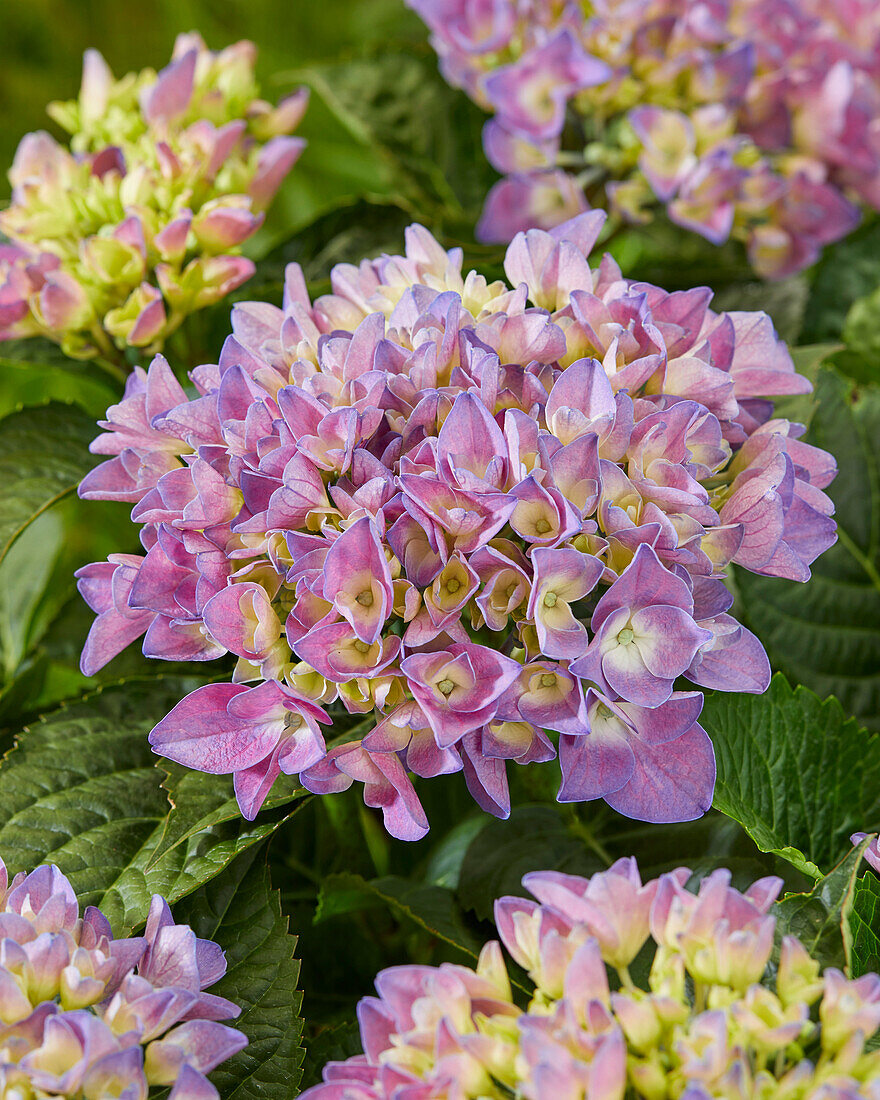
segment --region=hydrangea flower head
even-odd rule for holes
[[[256,48],[247,40],[213,53],[196,33],[178,36],[170,64],[158,74],[148,69],[116,80],[101,55],[90,49],[85,55],[82,86],[77,101],[50,104],[49,115],[71,135],[68,147],[41,131],[23,137],[8,176],[13,188],[11,205],[0,213],[0,230],[10,242],[0,246],[0,340],[39,334],[55,340],[73,357],[113,356],[113,350],[129,347],[157,350],[188,314],[218,301],[253,275],[253,263],[240,255],[240,246],[260,227],[273,196],[302,151],[304,140],[290,136],[307,108],[307,93],[301,89],[274,107],[260,98],[254,76]]]
[[[870,1042],[880,1028],[880,977],[871,973],[853,981],[834,968],[823,971],[796,937],[783,938],[777,968],[769,969],[776,920],[769,911],[783,883],[778,878],[761,879],[743,893],[730,886],[730,872],[721,869],[689,888],[690,871],[683,867],[643,885],[634,859],[626,858],[588,879],[550,871],[529,874],[522,881],[538,902],[510,896],[497,901],[495,916],[502,944],[535,986],[526,1009],[515,1003],[499,943],[486,944],[475,969],[458,965],[394,967],[377,975],[377,997],[364,998],[357,1010],[364,1054],[325,1065],[322,1083],[306,1091],[307,1100],[379,1100],[383,1098],[437,1096],[590,1100],[714,1100],[869,1100],[880,1096],[880,1059]],[[628,968],[638,954],[650,969],[645,984],[636,984]]]
[[[808,390],[765,314],[713,312],[708,289],[674,293],[624,279],[609,256],[593,269],[587,260],[604,215],[591,212],[551,233],[535,230],[516,236],[506,256],[509,285],[462,272],[460,252],[447,252],[420,226],[408,230],[406,254],[334,268],[331,294],[311,303],[298,266],[289,267],[283,308],[259,302],[236,306],[219,362],[191,372],[199,395],[189,400],[162,357],[131,376],[124,400],[110,409],[92,449],[108,457],[81,484],[82,497],[130,501],[142,531],[143,555],[118,554],[79,571],[80,591],[97,614],[81,663],[90,675],[141,634],[147,657],[208,662],[230,652],[238,659],[231,681],[203,686],[181,701],[150,735],[156,752],[191,768],[232,775],[243,814],[253,817],[279,773],[297,775],[310,791],[327,794],[360,782],[394,835],[416,840],[428,827],[410,778],[460,771],[481,807],[500,815],[508,813],[507,761],[534,764],[560,756],[563,801],[603,798],[624,814],[652,821],[693,819],[711,804],[715,771],[711,742],[698,723],[703,695],[680,684],[763,692],[770,674],[759,640],[732,618],[723,576],[731,560],[759,573],[807,580],[810,562],[836,538],[831,503],[822,491],[834,476],[834,459],[800,440],[801,427],[774,417],[771,395]],[[365,737],[327,747],[320,727],[332,720],[328,707],[375,718]]]
[[[204,1075],[247,1045],[244,1034],[220,1022],[240,1014],[234,1002],[204,991],[222,977],[227,966],[222,950],[213,942],[197,938],[187,925],[175,925],[165,900],[154,895],[143,937],[116,939],[106,918],[93,906],[81,913],[71,884],[56,866],[45,865],[10,880],[0,859],[0,1095],[8,1098],[51,1096],[97,1099],[110,1096],[145,1100],[151,1086],[170,1086],[173,1100],[217,1100],[218,1092]]]
[[[814,262],[823,246],[847,234],[858,222],[860,204],[880,209],[880,146],[875,135],[880,109],[880,10],[874,0],[855,0],[842,6],[827,0],[646,0],[635,3],[520,3],[514,0],[407,0],[429,26],[445,77],[493,114],[483,133],[487,157],[505,177],[490,192],[478,231],[485,240],[506,241],[517,229],[558,224],[591,205],[605,207],[627,222],[646,223],[662,205],[673,221],[718,245],[732,237],[745,242],[753,267],[765,277],[781,277]]]

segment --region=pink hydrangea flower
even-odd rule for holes
[[[9,173],[13,201],[0,214],[0,230],[11,243],[0,246],[0,340],[41,334],[61,344],[67,354],[80,358],[114,358],[115,350],[133,347],[155,353],[188,314],[220,300],[253,274],[253,263],[239,254],[241,245],[259,229],[274,195],[304,148],[304,140],[290,136],[307,108],[307,90],[300,89],[274,107],[260,97],[255,78],[256,47],[245,40],[216,53],[209,50],[198,34],[179,35],[170,64],[158,74],[149,69],[116,80],[100,53],[87,50],[78,100],[49,105],[50,116],[71,135],[68,147],[41,131],[23,137]]]
[[[8,1096],[123,1096],[144,1100],[152,1086],[170,1086],[173,1100],[218,1100],[218,1094],[205,1075],[247,1044],[244,1034],[220,1022],[240,1014],[234,1002],[204,991],[222,977],[227,965],[221,948],[213,942],[197,938],[189,926],[175,924],[165,900],[154,895],[142,937],[115,939],[107,919],[93,906],[81,913],[71,884],[56,866],[45,865],[10,880],[0,859],[0,1086]]]
[[[504,242],[521,229],[553,227],[592,205],[610,210],[615,218],[643,225],[663,206],[670,220],[718,245],[732,238],[742,241],[754,268],[767,278],[783,277],[816,261],[823,247],[849,233],[859,221],[859,206],[880,208],[880,149],[874,135],[880,110],[880,73],[875,62],[880,42],[880,12],[873,0],[854,0],[842,10],[826,0],[728,0],[708,6],[700,0],[657,0],[589,6],[517,3],[513,0],[457,0],[454,4],[407,0],[429,27],[444,75],[493,115],[483,131],[488,160],[505,176],[489,192],[477,233],[483,240]]]
[[[592,268],[588,258],[604,217],[593,211],[550,233],[532,229],[512,241],[504,264],[512,285],[462,273],[460,253],[446,251],[420,226],[408,230],[406,254],[334,268],[331,294],[311,303],[299,267],[288,267],[284,305],[238,304],[219,361],[191,372],[198,394],[189,400],[162,357],[130,377],[123,401],[109,409],[93,449],[107,458],[80,485],[84,498],[130,501],[146,554],[117,556],[79,571],[80,588],[97,616],[83,652],[83,669],[91,674],[142,633],[147,656],[208,662],[232,653],[234,672],[183,699],[151,733],[158,754],[214,774],[232,774],[242,813],[254,817],[279,773],[298,775],[306,788],[326,794],[360,782],[394,834],[416,839],[427,827],[412,781],[460,770],[479,805],[500,816],[509,813],[508,761],[528,766],[560,756],[562,801],[603,798],[625,815],[654,822],[695,818],[711,805],[715,768],[711,742],[699,723],[702,693],[682,689],[681,677],[711,689],[762,692],[770,669],[760,642],[729,614],[732,599],[722,580],[731,560],[764,574],[806,579],[811,563],[836,537],[831,503],[822,491],[834,475],[833,458],[799,440],[800,428],[773,417],[771,396],[808,390],[764,314],[714,313],[707,290],[675,292],[625,280],[609,256]],[[327,751],[320,728],[341,710],[374,718],[374,728]]]
[[[634,858],[624,858],[588,879],[550,871],[529,873],[522,883],[539,901],[510,896],[496,902],[495,919],[502,945],[535,986],[525,1009],[514,999],[500,944],[486,943],[475,968],[458,965],[393,967],[376,976],[377,997],[364,998],[357,1009],[364,1054],[324,1066],[322,1082],[304,1093],[308,1100],[382,1100],[399,1096],[521,1097],[614,1100],[673,1096],[694,1100],[734,1097],[802,1097],[806,1100],[875,1100],[880,1094],[880,1066],[870,1052],[880,1024],[880,977],[869,973],[854,981],[832,967],[823,973],[802,942],[789,935],[782,939],[777,967],[769,968],[775,921],[770,909],[782,883],[777,879],[760,880],[743,893],[731,887],[729,871],[717,870],[694,891],[685,867],[643,884]],[[647,980],[636,982],[629,970],[638,956]]]

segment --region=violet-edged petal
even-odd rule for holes
[[[711,740],[699,724],[695,723],[689,731],[676,740],[655,747],[641,742],[634,748],[634,769],[632,777],[626,785],[606,797],[607,803],[620,813],[635,819],[657,823],[693,820],[701,816],[711,808],[715,782],[715,759]]]
[[[149,737],[150,745],[157,754],[194,769],[215,774],[223,774],[249,768],[269,755],[277,744],[281,731],[276,722],[250,723],[227,714],[227,704],[247,689],[243,684],[207,684],[192,692],[179,703],[151,730]]]

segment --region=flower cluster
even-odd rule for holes
[[[494,115],[484,131],[485,153],[505,177],[490,193],[479,230],[485,240],[506,240],[520,228],[553,226],[591,204],[609,208],[626,220],[645,223],[662,204],[672,220],[718,245],[731,237],[745,242],[753,268],[766,277],[781,277],[814,262],[823,246],[847,234],[859,220],[859,203],[880,209],[880,6],[873,0],[712,0],[641,0],[631,3],[521,3],[516,0],[407,0],[428,25],[446,77]]]
[[[175,925],[165,900],[154,895],[143,937],[115,939],[104,915],[91,905],[80,915],[77,898],[68,880],[55,866],[44,865],[29,874],[21,873],[10,882],[0,859],[0,1096],[13,1100],[52,1096],[102,1100],[107,1097],[146,1100],[150,1086],[171,1086],[172,1100],[217,1100],[218,1094],[205,1075],[248,1043],[243,1033],[218,1022],[238,1015],[239,1007],[223,998],[203,991],[225,974],[226,961],[218,944],[197,938],[187,925]]]
[[[511,286],[462,272],[460,251],[446,252],[422,227],[408,229],[406,254],[334,268],[331,294],[311,303],[299,267],[288,267],[283,310],[265,303],[237,304],[219,362],[191,372],[199,396],[189,400],[162,357],[132,375],[124,399],[110,410],[92,450],[110,457],[84,478],[83,498],[133,501],[145,555],[117,554],[79,570],[80,591],[97,615],[83,651],[82,670],[91,675],[136,637],[149,658],[208,661],[230,651],[239,659],[231,681],[198,687],[150,733],[154,751],[193,769],[232,774],[242,813],[253,818],[279,773],[296,774],[310,791],[327,794],[359,781],[395,836],[417,840],[428,827],[408,773],[429,777],[460,770],[481,807],[504,816],[510,809],[505,765],[560,758],[563,801],[604,798],[619,812],[654,822],[695,818],[711,805],[715,770],[711,742],[698,723],[703,693],[677,687],[678,678],[721,690],[764,691],[769,665],[759,641],[728,613],[733,599],[721,579],[731,560],[759,573],[806,580],[810,562],[836,539],[831,502],[822,491],[835,474],[833,458],[798,439],[801,427],[774,417],[769,395],[808,391],[765,313],[714,313],[705,289],[673,293],[624,279],[610,256],[593,270],[586,261],[605,215],[593,211],[551,233],[533,229],[512,241],[505,262]],[[319,728],[331,703],[378,720],[368,735],[326,748]]]
[[[621,859],[607,871],[586,879],[550,871],[528,874],[522,882],[539,902],[507,896],[496,903],[496,924],[505,947],[536,985],[535,993],[525,1012],[515,1004],[499,944],[487,944],[475,969],[456,965],[394,967],[376,977],[377,998],[364,998],[357,1011],[365,1054],[325,1066],[323,1082],[304,1093],[308,1100],[397,1100],[435,1096],[498,1100],[517,1095],[532,1100],[621,1100],[638,1097],[648,1100],[876,1100],[880,1095],[880,1052],[867,1046],[880,1027],[880,978],[872,973],[852,981],[836,968],[823,971],[796,937],[784,937],[772,981],[768,974],[776,919],[768,912],[782,885],[778,878],[761,879],[743,893],[730,886],[730,873],[720,869],[702,881],[696,894],[686,888],[691,872],[683,867],[643,885],[634,859]],[[650,969],[645,989],[633,981],[628,968],[638,955]]]
[[[23,137],[8,176],[13,187],[11,206],[0,213],[0,230],[11,242],[0,246],[0,339],[40,334],[59,342],[69,356],[114,358],[115,347],[159,348],[187,315],[219,300],[254,274],[252,262],[239,255],[239,246],[261,226],[265,209],[304,147],[304,141],[290,136],[308,105],[306,90],[299,90],[275,107],[259,98],[254,76],[256,48],[245,40],[214,54],[196,33],[178,36],[171,63],[158,74],[149,69],[115,80],[103,57],[92,49],[86,53],[81,91],[77,101],[51,104],[49,113],[71,136],[69,149],[41,131]]]

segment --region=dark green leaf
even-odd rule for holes
[[[816,393],[816,406],[807,440],[835,454],[840,471],[828,491],[836,505],[840,541],[814,563],[812,578],[807,585],[736,571],[743,620],[762,640],[773,664],[794,682],[807,684],[822,697],[833,695],[869,729],[880,729],[880,548],[880,389],[854,387],[833,371],[822,368]]]
[[[872,292],[880,283],[880,221],[873,219],[844,240],[826,248],[818,265],[804,319],[804,327],[801,337],[805,342],[835,340],[840,339],[847,314],[855,301]]]
[[[880,382],[880,286],[869,294],[853,303],[847,314],[843,331],[843,340],[846,345],[846,352],[836,360],[843,371],[861,382]]]
[[[806,426],[810,425],[817,403],[816,387],[821,366],[831,357],[840,352],[842,345],[838,343],[802,345],[790,349],[796,371],[807,378],[814,388],[812,393],[778,398],[775,403],[775,415]]]
[[[817,879],[850,847],[848,836],[855,831],[880,827],[880,736],[862,730],[855,719],[847,719],[837,699],[821,700],[805,687],[792,688],[782,675],[777,675],[764,695],[713,693],[707,697],[701,720],[714,742],[718,770],[714,806],[743,825],[761,850],[778,854]]]
[[[149,870],[170,850],[214,825],[240,818],[240,812],[234,795],[231,776],[210,774],[193,771],[164,760],[160,766],[166,771],[166,778],[163,784],[171,807],[161,840],[150,857]],[[297,784],[293,777],[279,776],[263,806],[263,812],[308,796],[307,792]]]
[[[857,881],[849,923],[852,942],[851,953],[851,965],[852,977],[858,977],[868,972],[880,973],[880,881],[875,873],[869,870],[862,878]]]
[[[488,824],[483,814],[474,814],[450,828],[435,845],[431,852],[425,868],[425,881],[454,890],[458,887],[462,863],[472,840]]]
[[[168,805],[146,736],[150,728],[198,681],[158,677],[148,682],[128,682],[103,689],[69,706],[63,705],[22,732],[0,766],[0,852],[13,874],[51,859],[70,877],[82,903],[99,905],[119,933],[144,921],[152,892],[162,893],[170,902],[183,897],[219,873],[238,854],[272,833],[283,818],[283,812],[268,813],[250,825],[232,821],[213,825],[173,849],[148,870],[149,859],[163,833]]]
[[[57,863],[70,878],[84,903],[94,903],[136,856],[168,809],[146,738],[149,727],[187,691],[184,682],[158,678],[150,685],[126,685],[97,692],[84,701],[61,707],[19,734],[15,745],[0,765],[0,851],[12,871],[30,869],[48,858]]]
[[[57,501],[74,491],[79,482],[98,460],[88,453],[88,445],[97,433],[94,420],[80,409],[55,403],[14,413],[0,421],[0,562],[4,558],[13,542],[36,518]]]
[[[224,1100],[286,1100],[297,1093],[303,1056],[301,1043],[303,1024],[299,1014],[302,994],[297,990],[300,966],[295,957],[296,937],[288,934],[288,918],[282,915],[277,892],[271,889],[266,863],[251,852],[235,860],[222,873],[174,908],[177,922],[190,924],[198,936],[217,941],[226,953],[227,972],[221,980],[210,988],[211,993],[229,998],[242,1008],[242,1015],[232,1023],[246,1034],[250,1045],[215,1070],[211,1077]]]
[[[478,957],[482,942],[469,928],[452,891],[439,886],[423,884],[394,876],[386,876],[369,882],[357,874],[330,874],[322,884],[315,918],[316,922],[378,904],[390,908],[395,915],[412,921],[433,936],[458,949],[473,960]]]
[[[541,869],[552,869],[575,874],[590,874],[599,869],[596,860],[589,855],[582,840],[570,832],[557,809],[549,806],[526,806],[513,809],[508,821],[492,821],[472,840],[462,863],[457,896],[465,907],[474,910],[480,919],[491,918],[494,901],[503,895],[523,893],[520,879],[528,872]]]
[[[10,358],[6,355],[7,347],[3,345],[0,357],[0,416],[4,416],[21,406],[44,405],[51,401],[78,405],[95,419],[102,416],[107,407],[118,400],[121,385],[112,383],[93,364],[68,360],[61,356],[61,363]]]
[[[825,877],[820,880],[809,894],[795,894],[787,896],[774,906],[773,912],[777,919],[776,934],[778,943],[786,935],[796,936],[823,968],[834,966],[843,969],[848,967],[851,959],[852,943],[849,920],[866,841],[853,850]]]
[[[487,163],[480,138],[486,115],[463,94],[451,88],[438,73],[436,56],[429,50],[401,52],[393,47],[376,56],[323,65],[314,65],[285,75],[291,79],[309,84],[318,100],[327,106],[353,143],[378,154],[380,170],[358,195],[378,194],[395,199],[435,226],[439,219],[450,218],[469,230],[496,175]]]
[[[11,546],[0,566],[0,680],[11,679],[32,645],[37,612],[64,545],[66,531],[60,507],[45,512],[26,528]],[[73,577],[67,584],[56,584],[51,594],[63,602],[68,598]]]
[[[363,1053],[358,1020],[351,1020],[346,1022],[321,1028],[314,1037],[307,1037],[302,1082],[303,1091],[321,1082],[324,1066],[331,1061],[344,1061],[350,1057]]]

